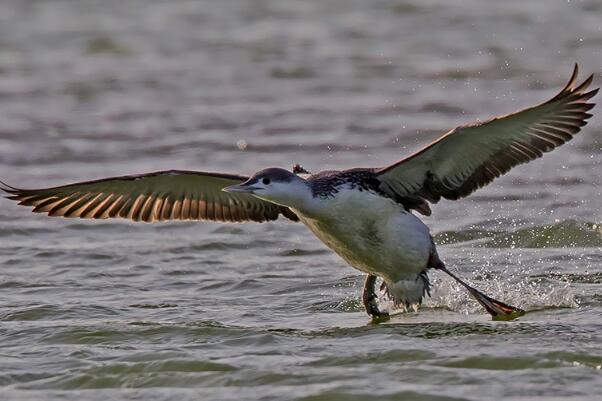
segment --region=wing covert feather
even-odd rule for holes
[[[261,222],[276,220],[281,214],[293,221],[298,221],[297,216],[288,208],[265,201],[243,193],[228,193],[221,191],[224,187],[241,183],[249,178],[244,176],[204,172],[172,170],[146,174],[115,177],[42,189],[22,189],[5,185],[0,188],[9,194],[8,198],[18,201],[20,205],[33,207],[33,212],[46,213],[50,216],[74,217],[95,219],[120,218],[149,222],[171,220],[204,220],[234,222],[256,221]]]
[[[576,64],[573,73],[568,83],[555,97],[539,105],[481,123],[455,128],[418,152],[389,166],[376,170],[377,177],[380,181],[380,189],[393,195],[425,200],[435,203],[442,198],[454,200],[467,196],[519,164],[526,163],[537,158],[572,139],[587,122],[592,115],[586,112],[593,108],[595,104],[586,102],[597,93],[598,89],[586,91],[593,79],[593,75],[589,76],[582,84],[576,85],[578,69]]]

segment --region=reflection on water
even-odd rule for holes
[[[248,400],[535,399],[566,397],[594,400],[599,392],[602,241],[601,118],[596,114],[578,138],[537,162],[519,168],[462,202],[443,202],[433,207],[433,216],[425,220],[432,230],[446,264],[487,293],[528,310],[527,315],[513,322],[492,322],[453,281],[433,273],[434,293],[419,313],[397,314],[388,324],[372,325],[362,311],[358,296],[362,279],[298,224],[226,225],[184,222],[155,225],[49,219],[0,201],[0,384],[7,399],[215,399]],[[483,4],[474,0],[457,5],[440,0],[363,2],[358,0],[175,1],[7,0],[0,3],[0,180],[24,187],[47,186],[80,180],[176,168],[249,173],[269,165],[287,167],[299,162],[309,170],[383,165],[410,153],[453,126],[511,111],[547,99],[565,82],[576,60],[584,73],[599,73],[602,56],[602,5],[596,0],[562,2],[514,1]]]

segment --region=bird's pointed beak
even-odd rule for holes
[[[244,183],[240,184],[239,184],[226,187],[222,189],[222,191],[230,193],[248,193],[252,194],[257,190],[261,189],[261,188],[251,185]]]

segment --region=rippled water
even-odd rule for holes
[[[577,139],[542,160],[523,166],[462,202],[441,202],[427,220],[447,264],[486,292],[528,310],[527,315],[513,322],[494,322],[452,281],[434,272],[435,292],[420,313],[401,314],[382,325],[371,325],[358,300],[362,278],[298,224],[226,225],[207,223],[135,224],[122,221],[93,222],[45,218],[5,201],[0,201],[0,399],[15,400],[65,399],[224,400],[314,400],[598,399],[602,386],[602,172],[601,108]],[[602,4],[598,1],[466,1],[460,6],[444,1],[243,0],[213,1],[37,1],[7,0],[0,2],[0,178],[14,185],[31,187],[172,168],[249,173],[269,165],[289,167],[296,161],[310,170],[384,165],[415,149],[451,127],[543,101],[561,87],[577,60],[585,73],[594,72],[599,86],[602,55]]]

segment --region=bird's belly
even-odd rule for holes
[[[352,213],[339,213],[340,208],[326,217],[316,218],[310,218],[301,214],[301,221],[323,242],[352,266],[363,272],[380,276],[391,282],[410,277],[414,277],[426,267],[431,249],[431,239],[428,228],[415,216],[399,207],[388,206],[383,208],[372,208],[358,207],[354,208]]]

